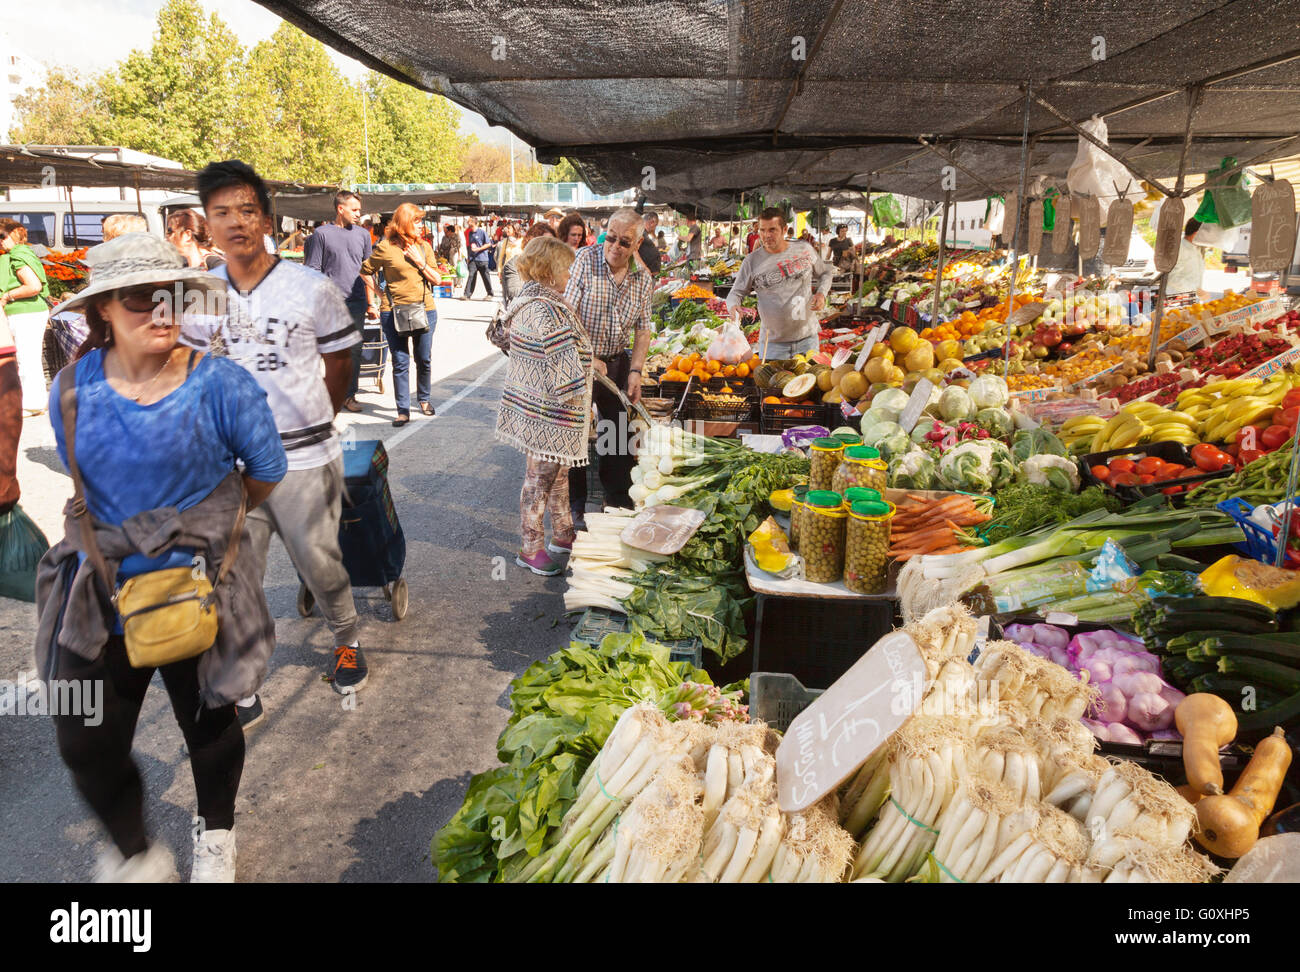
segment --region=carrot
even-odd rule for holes
[[[906,499],[922,504],[927,504],[935,501],[930,498],[914,494],[906,494]]]

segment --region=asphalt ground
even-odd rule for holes
[[[370,681],[350,705],[322,679],[332,661],[332,638],[318,613],[305,619],[297,614],[297,576],[278,540],[272,543],[266,592],[277,627],[277,647],[261,692],[268,718],[250,731],[236,818],[239,882],[431,881],[437,877],[428,857],[431,836],[457,809],[471,775],[496,765],[495,741],[505,722],[507,685],[519,673],[566,642],[569,625],[562,616],[563,579],[538,577],[513,564],[518,544],[518,496],[524,465],[521,454],[495,442],[492,435],[505,360],[482,336],[494,302],[443,300],[434,344],[436,418],[413,415],[409,426],[394,430],[391,386],[361,394],[365,413],[339,419],[361,439],[383,438],[390,454],[389,485],[407,542],[405,570],[411,604],[405,620],[395,621],[379,588],[355,590]],[[77,793],[57,751],[52,724],[45,716],[0,716],[0,881],[85,881],[107,838]],[[182,881],[189,874],[194,782],[165,691],[155,676],[135,736],[135,756],[146,784],[146,818],[151,837],[174,850]],[[72,489],[55,453],[47,419],[29,419],[19,451],[23,504],[52,539],[62,536],[60,509]],[[0,598],[0,679],[33,669],[34,607]]]

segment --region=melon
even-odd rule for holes
[[[906,355],[920,343],[920,339],[916,331],[907,326],[901,326],[895,328],[890,334],[888,340],[890,346],[897,355]]]
[[[817,384],[817,378],[812,374],[801,374],[793,378],[782,387],[782,395],[787,398],[794,399],[800,399],[812,392]]]
[[[888,382],[892,380],[891,376],[894,366],[883,358],[870,358],[866,364],[864,372],[867,381],[873,383]]]
[[[832,370],[828,368],[822,368],[816,372],[816,379],[818,389],[823,392],[829,392],[835,387],[835,383]]]
[[[839,404],[844,401],[844,397],[840,389],[834,389],[825,393],[822,397],[822,403]]]
[[[797,377],[789,371],[782,370],[776,372],[772,377],[768,386],[784,395],[785,386]]]
[[[838,386],[838,390],[844,399],[856,401],[865,395],[869,387],[866,379],[859,372],[851,372],[843,377]]]
[[[960,357],[955,356],[942,359],[937,367],[941,371],[948,374],[960,368],[964,367],[964,362]]]
[[[837,367],[832,370],[832,386],[838,386],[844,376],[854,371],[853,362],[847,362]]]
[[[869,354],[869,358],[885,358],[888,362],[892,364],[894,357],[894,352],[888,343],[882,341],[876,343],[872,348]]]
[[[962,347],[960,341],[953,339],[948,339],[938,343],[935,348],[935,354],[938,359],[960,358],[962,355]]]
[[[908,371],[917,372],[922,372],[934,367],[935,360],[934,347],[927,341],[919,341],[905,356],[904,362]]]

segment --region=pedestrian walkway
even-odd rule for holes
[[[360,438],[382,438],[389,445],[392,495],[406,535],[410,613],[395,623],[379,589],[357,590],[362,640],[370,667],[370,684],[350,703],[321,680],[331,656],[330,634],[319,615],[303,620],[296,611],[297,578],[278,540],[273,542],[266,593],[277,624],[278,646],[262,692],[268,718],[251,732],[237,815],[239,881],[432,881],[427,845],[434,832],[458,807],[471,774],[496,765],[495,740],[506,718],[503,694],[514,676],[564,642],[569,627],[561,620],[563,579],[538,577],[513,565],[518,539],[518,494],[524,459],[491,438],[506,360],[482,338],[494,302],[442,300],[434,350],[434,420],[417,416],[403,429],[392,428],[391,384],[382,396],[362,390],[365,412],[347,418]],[[0,728],[0,881],[85,881],[104,838],[75,791],[58,755],[49,719],[31,716],[2,716]],[[156,678],[141,715],[135,752],[146,786],[150,831],[175,851],[183,880],[188,872],[193,784],[165,693]],[[55,509],[41,524],[54,539],[61,535],[59,509],[70,489],[49,441],[50,470],[36,441],[48,431],[48,421],[29,421],[20,451],[25,508]],[[29,670],[35,619],[31,605],[0,599],[0,679]]]

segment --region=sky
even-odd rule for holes
[[[58,25],[54,27],[36,4],[14,2],[3,24],[9,38],[19,51],[36,60],[91,74],[111,67],[135,48],[147,48],[152,40],[157,13],[165,3],[161,0],[63,0],[58,4]],[[248,47],[271,36],[281,19],[252,0],[200,0],[205,9],[218,15]],[[490,126],[481,115],[457,107],[461,112],[461,130],[485,141],[507,143],[506,130]],[[359,79],[366,70],[361,64],[327,48],[341,72],[351,79]]]

